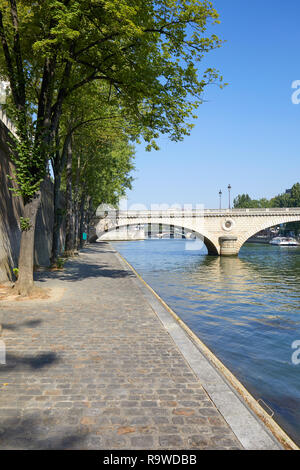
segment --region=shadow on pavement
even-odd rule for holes
[[[66,261],[64,270],[48,271],[36,271],[34,274],[34,280],[41,282],[45,282],[50,279],[70,282],[93,278],[99,278],[103,277],[110,278],[123,278],[134,277],[134,274],[123,269],[111,269],[105,262],[103,258],[101,258],[99,263],[93,263],[91,258],[85,258],[84,254],[93,254],[98,255],[110,253],[115,253],[115,251],[110,248],[109,244],[102,242],[84,248],[80,251],[80,255],[69,259]]]
[[[87,262],[73,261],[69,263],[64,271],[47,272],[47,271],[35,273],[35,280],[42,282],[45,282],[49,279],[56,279],[70,282],[74,281],[78,281],[90,278],[99,278],[103,277],[112,278],[121,278],[134,277],[133,274],[121,269],[111,269],[106,267],[106,265],[95,264],[91,264]]]
[[[42,368],[51,366],[55,364],[60,360],[56,353],[48,352],[49,353],[44,353],[34,356],[17,356],[13,354],[7,353],[6,356],[6,365],[0,365],[0,373],[6,374],[12,370],[20,370],[24,371],[28,368],[37,370]]]
[[[72,449],[75,445],[80,448],[80,443],[84,441],[87,433],[75,433],[68,435],[69,431],[67,430],[62,430],[58,436],[46,435],[51,426],[47,426],[47,417],[45,425],[40,416],[24,418],[22,421],[17,415],[15,418],[10,418],[2,420],[0,428],[0,449],[16,449],[20,450],[24,449],[39,450],[43,450],[50,449],[55,450]]]
[[[42,322],[43,321],[38,319],[36,320],[30,320],[22,322],[16,323],[2,323],[2,327],[7,330],[14,331],[18,330],[23,327],[28,328],[33,328],[39,326]]]

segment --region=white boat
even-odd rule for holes
[[[272,245],[283,246],[300,246],[300,244],[295,238],[289,237],[276,237],[269,241],[269,243]]]

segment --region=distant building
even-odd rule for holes
[[[292,189],[286,189],[285,193],[287,194],[291,194]]]

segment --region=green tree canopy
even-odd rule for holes
[[[290,192],[286,192],[278,195],[270,199],[262,198],[258,200],[253,199],[247,194],[242,194],[237,196],[234,200],[234,208],[248,208],[281,207],[300,207],[300,183],[296,182],[291,188]]]
[[[269,202],[266,198],[262,198],[258,200],[251,199],[249,195],[247,194],[242,194],[237,196],[234,200],[234,208],[260,208],[269,207],[270,203]]]
[[[270,202],[271,207],[300,207],[300,185],[299,183],[295,183],[292,187],[290,192],[286,192],[278,195],[271,199]]]
[[[45,175],[49,157],[53,153],[65,100],[78,90],[84,90],[86,85],[94,81],[106,83],[108,91],[105,99],[110,100],[112,90],[122,107],[130,109],[140,127],[140,133],[151,148],[156,146],[155,140],[160,133],[167,134],[174,140],[180,140],[192,128],[191,119],[202,100],[202,92],[209,83],[220,83],[221,78],[213,68],[200,69],[199,64],[205,53],[221,45],[216,35],[207,33],[208,22],[217,22],[218,15],[209,1],[183,0],[179,2],[172,0],[43,0],[39,1],[19,0],[0,0],[0,36],[2,47],[0,53],[1,78],[9,80],[11,91],[11,112],[17,126],[19,138],[15,157],[18,192],[23,198],[25,204],[24,215],[28,220],[31,229],[22,234],[19,264],[18,290],[27,293],[33,285],[32,271],[33,263],[33,241],[35,221],[39,203],[39,186]]]

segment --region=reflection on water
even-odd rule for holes
[[[275,412],[275,420],[300,444],[300,365],[294,365],[291,361],[292,350],[291,345],[293,341],[300,340],[300,249],[296,247],[280,247],[268,245],[246,244],[242,249],[238,258],[212,257],[206,255],[205,248],[201,251],[185,250],[186,242],[182,240],[147,240],[140,242],[119,242],[113,244],[173,309],[240,380],[256,398],[262,398]]]

